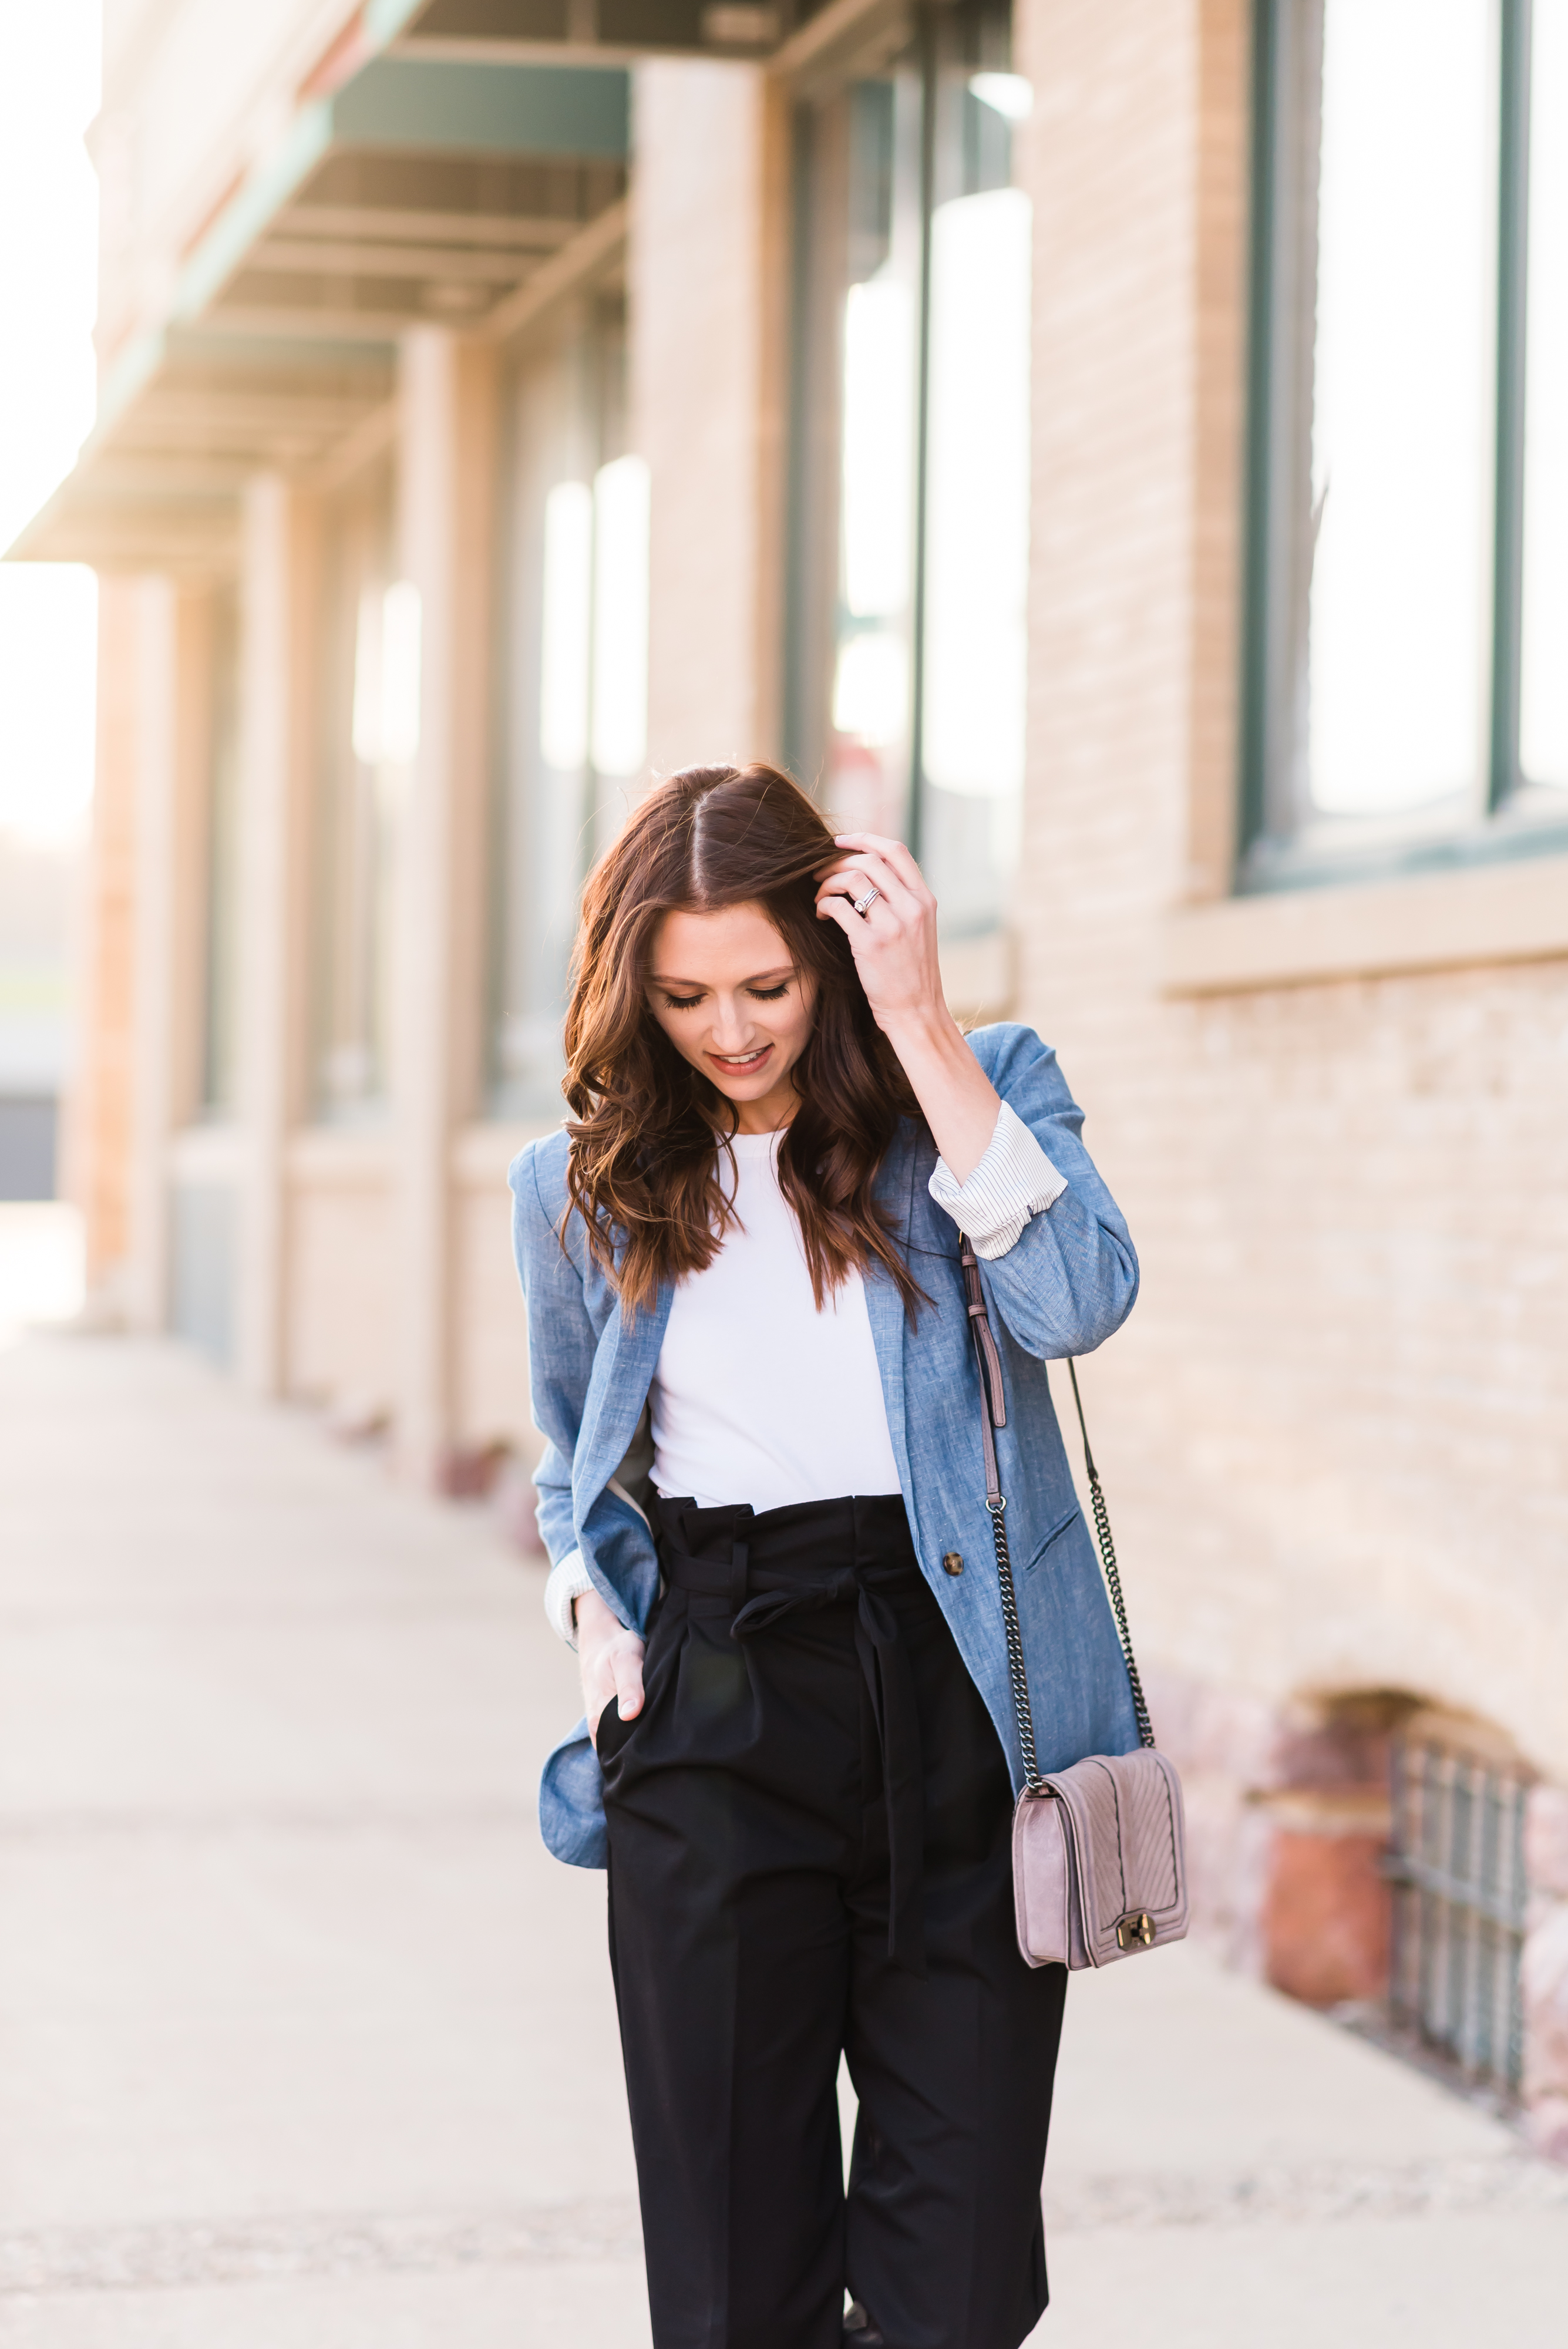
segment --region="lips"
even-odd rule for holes
[[[754,1072],[763,1066],[774,1048],[770,1042],[749,1055],[733,1057],[709,1053],[708,1057],[716,1069],[731,1074],[742,1075]]]

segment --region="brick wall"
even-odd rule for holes
[[[1568,961],[1551,961],[1178,999],[1161,993],[1159,931],[1166,909],[1223,885],[1232,804],[1241,492],[1246,11],[1231,0],[1023,0],[1022,58],[1038,96],[1024,161],[1037,212],[1031,767],[1018,910],[1021,1011],[1059,1045],[1096,1154],[1129,1213],[1146,1270],[1137,1313],[1085,1381],[1141,1640],[1193,1781],[1202,1911],[1239,1955],[1258,1961],[1268,1866],[1266,1823],[1246,1795],[1281,1785],[1279,1757],[1294,1713],[1345,1691],[1400,1690],[1497,1723],[1548,1777],[1568,1771]]]

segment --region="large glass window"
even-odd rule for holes
[[[1568,566],[1562,551],[1568,522],[1568,213],[1561,149],[1568,128],[1565,0],[1260,0],[1257,178],[1244,884],[1268,885],[1344,865],[1452,850],[1490,823],[1492,844],[1568,809],[1547,786],[1568,781]]]
[[[620,824],[626,783],[641,771],[646,758],[649,493],[646,464],[626,450],[626,350],[622,304],[615,295],[585,300],[553,344],[519,358],[507,391],[500,677],[503,692],[494,812],[489,1092],[493,1114],[524,1117],[558,1112],[564,996],[581,884],[592,861]]]
[[[1524,782],[1568,790],[1568,0],[1534,0],[1529,98],[1527,312],[1524,426],[1520,767]]]
[[[1012,184],[1012,125],[1029,106],[1028,88],[1010,72],[1007,9],[975,5],[927,14],[882,72],[800,107],[796,122],[796,289],[787,755],[843,824],[904,834],[921,856],[939,897],[945,936],[982,936],[1004,917],[1023,784],[1029,467],[1029,199]]]
[[[315,868],[312,1092],[316,1116],[325,1123],[353,1123],[384,1114],[389,1082],[390,955],[397,808],[408,761],[417,745],[407,737],[417,718],[418,614],[416,591],[392,578],[393,497],[390,468],[379,466],[336,501],[326,519],[320,763]]]

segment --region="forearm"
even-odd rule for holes
[[[573,1615],[580,1648],[597,1648],[621,1632],[625,1628],[597,1592],[591,1589],[577,1594],[574,1603]]]
[[[959,1183],[964,1182],[981,1162],[996,1131],[1002,1100],[974,1056],[950,1012],[940,1005],[933,1009],[883,1013],[879,1020],[901,1063],[945,1164]]]

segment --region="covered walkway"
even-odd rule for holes
[[[574,1705],[572,1665],[542,1623],[539,1569],[511,1556],[483,1516],[392,1489],[375,1458],[332,1447],[311,1423],[251,1404],[180,1350],[117,1340],[39,1336],[0,1353],[0,2344],[40,2349],[638,2349],[646,2343],[633,2181],[603,1940],[603,1879],[555,1867],[535,1842],[532,1791],[541,1752]],[[1074,1987],[1049,2198],[1055,2306],[1037,2338],[1070,2349],[1132,2330],[1173,2349],[1423,2341],[1428,2349],[1554,2334],[1568,2276],[1568,2175],[1528,2159],[1508,2130],[1333,2027],[1179,1951]]]

